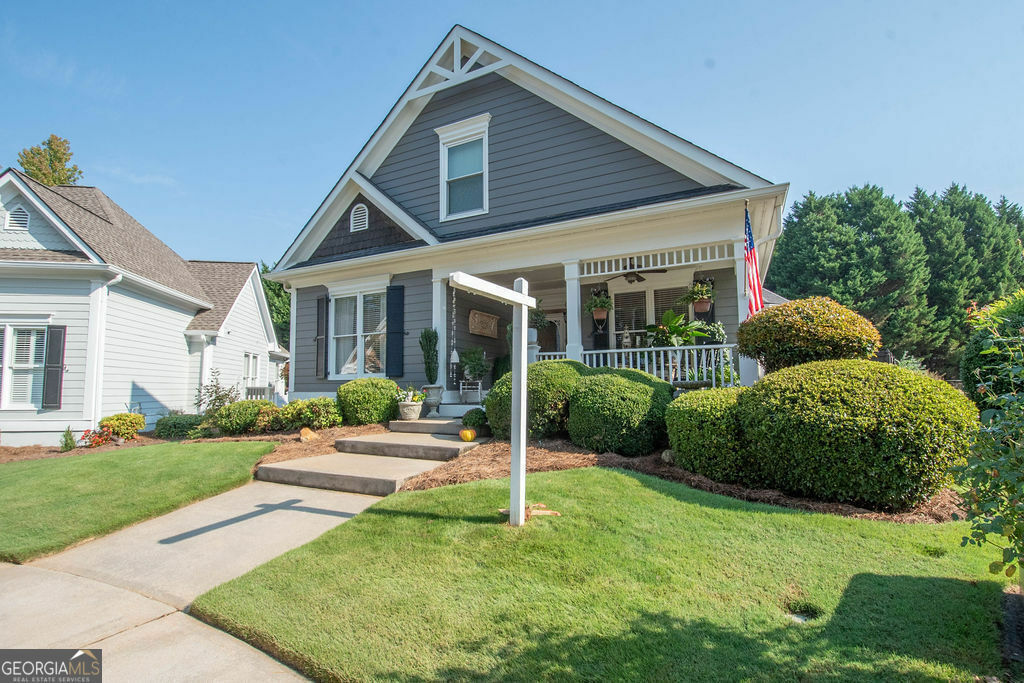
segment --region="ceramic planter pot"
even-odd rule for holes
[[[604,308],[594,308],[592,311],[592,316],[595,321],[603,321],[607,319],[608,313],[608,309]]]
[[[419,419],[422,411],[423,403],[421,402],[399,402],[399,416],[401,420],[414,420]]]
[[[702,299],[693,302],[693,308],[695,313],[706,313],[710,310],[712,302],[711,299]]]
[[[438,408],[442,401],[443,385],[438,384],[436,385],[426,385],[420,389],[426,393],[423,403],[427,408],[427,417],[434,417],[438,416]]]

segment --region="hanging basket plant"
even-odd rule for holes
[[[711,282],[705,281],[695,281],[687,293],[679,299],[679,303],[683,305],[688,305],[692,304],[695,313],[707,313],[711,308],[714,292]]]
[[[613,306],[612,300],[606,292],[600,292],[592,295],[585,305],[585,310],[592,315],[595,321],[603,321],[607,319],[608,312]]]

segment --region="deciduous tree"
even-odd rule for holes
[[[39,145],[23,149],[18,155],[18,161],[25,173],[34,179],[48,186],[61,185],[73,185],[82,177],[83,173],[77,166],[71,163],[72,153],[67,139],[52,134]]]

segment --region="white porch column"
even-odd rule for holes
[[[297,327],[296,323],[297,313],[297,290],[293,285],[289,291],[290,297],[290,321],[289,344],[289,368],[287,392],[290,394],[294,392],[295,383],[296,367],[295,359],[296,355],[296,341]],[[199,383],[203,383],[202,377]],[[205,339],[204,341],[204,350],[205,348]]]
[[[446,279],[435,275],[432,279],[432,327],[436,330],[438,337],[438,382],[447,390],[448,363],[447,334]]]
[[[573,360],[582,361],[583,346],[582,341],[581,318],[581,301],[579,275],[579,261],[563,261],[566,289],[566,357]]]
[[[748,300],[746,284],[745,261],[744,257],[745,251],[745,240],[739,240],[734,243],[734,266],[737,290],[738,324],[746,320],[748,315]],[[745,386],[750,386],[760,378],[760,368],[756,360],[743,356],[739,356],[739,368],[741,384]]]

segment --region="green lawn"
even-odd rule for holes
[[[18,462],[0,465],[0,561],[21,562],[62,549],[79,541],[104,534],[238,486],[250,480],[253,464],[277,445],[269,442],[225,442],[219,443],[184,444],[171,443],[68,457]]]
[[[317,679],[632,679],[636,680],[821,679],[963,679],[1000,673],[1000,602],[1003,583],[987,574],[988,553],[958,547],[963,525],[899,525],[812,514],[737,501],[635,473],[594,468],[528,475],[527,497],[561,512],[563,517],[536,517],[520,530],[503,525],[497,509],[507,505],[508,480],[494,480],[390,496],[324,536],[198,598],[191,612],[253,643]],[[787,614],[789,608],[820,615],[798,625]]]

